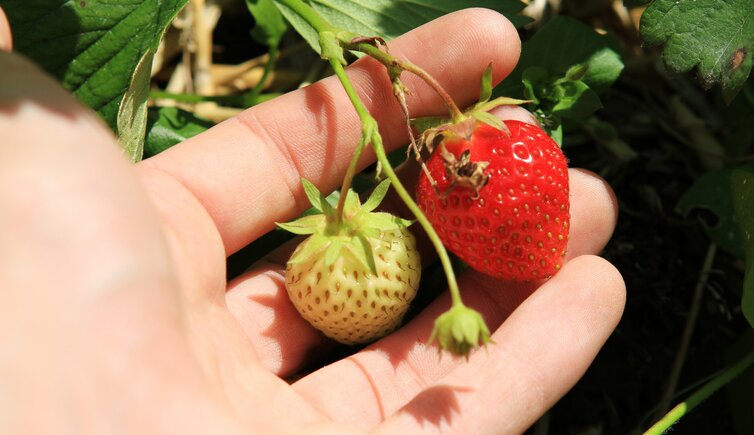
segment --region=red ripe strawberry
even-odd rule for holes
[[[436,230],[444,245],[473,268],[488,275],[506,280],[527,281],[551,277],[561,268],[565,254],[569,228],[569,191],[567,162],[558,145],[539,127],[518,121],[504,121],[509,132],[472,119],[442,131],[443,139],[427,162],[428,171],[436,185],[423,172],[418,183],[417,202]]]

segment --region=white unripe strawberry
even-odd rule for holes
[[[311,204],[322,213],[304,217],[296,221],[279,226],[296,234],[310,234],[296,249],[286,265],[286,286],[290,299],[301,315],[311,324],[329,337],[346,344],[366,343],[386,335],[398,327],[416,293],[419,283],[421,266],[413,235],[407,229],[411,222],[386,213],[372,212],[384,197],[389,187],[387,180],[378,185],[371,197],[362,205],[355,193],[349,191],[344,204],[342,218],[338,218],[336,210],[310,182],[301,180]]]

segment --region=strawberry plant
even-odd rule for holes
[[[750,74],[754,49],[754,14],[749,0],[585,0],[529,0],[343,1],[251,0],[228,2],[157,0],[116,4],[97,1],[0,0],[12,26],[15,50],[36,62],[110,126],[132,162],[153,156],[253,106],[330,75],[338,76],[361,123],[361,136],[346,175],[336,192],[322,191],[302,180],[312,208],[299,218],[270,231],[228,258],[229,279],[299,234],[301,241],[285,272],[290,300],[304,318],[327,335],[349,345],[366,343],[397,328],[436,296],[430,289],[447,283],[453,305],[438,317],[432,339],[442,348],[463,356],[491,339],[484,317],[464,304],[454,275],[468,267],[505,280],[524,281],[552,276],[561,267],[570,229],[568,163],[597,173],[613,186],[621,211],[615,235],[602,254],[620,268],[630,296],[623,320],[581,382],[545,416],[536,431],[549,427],[558,432],[660,433],[672,425],[680,433],[751,433],[754,429],[751,411],[754,353],[754,167],[754,85]],[[419,66],[388,50],[390,40],[437,17],[467,7],[488,7],[505,15],[517,28],[523,40],[520,62],[494,90],[487,71],[478,104],[459,108],[439,83]],[[344,66],[361,57],[372,57],[385,67],[369,79],[391,82],[401,115],[408,121],[406,76],[416,75],[442,98],[433,118],[411,119],[417,141],[394,153],[385,151],[381,127],[363,103]],[[486,112],[499,102],[518,104],[534,114],[542,129],[508,120],[504,125]],[[416,156],[425,162],[416,193],[393,168],[413,164]],[[412,233],[426,232],[434,251],[420,267]],[[389,189],[406,205],[398,216],[377,210]],[[379,162],[362,170],[362,154],[371,148]],[[353,352],[355,347],[336,347],[326,359]]]

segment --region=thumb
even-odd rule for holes
[[[12,51],[12,36],[9,23],[6,16],[1,6],[0,8],[0,50],[7,51]]]

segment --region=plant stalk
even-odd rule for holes
[[[726,385],[754,363],[754,350],[739,361],[725,370],[724,372],[710,381],[694,393],[685,401],[680,403],[673,408],[668,413],[645,432],[644,435],[659,435],[665,433],[668,429],[685,415],[691,411],[720,388]]]
[[[447,108],[453,122],[459,122],[465,117],[452,98],[436,79],[420,67],[406,60],[399,59],[380,49],[374,45],[364,42],[360,42],[355,44],[346,44],[346,48],[350,50],[359,51],[368,55],[383,64],[388,70],[391,77],[397,77],[401,71],[407,71],[419,77],[437,93],[443,101]]]
[[[341,187],[341,191],[337,207],[337,217],[338,221],[343,221],[343,212],[346,198],[357,169],[358,163],[366,143],[370,141],[372,135],[368,127],[373,120],[371,116],[361,102],[361,101],[345,71],[345,69],[337,59],[328,59],[328,61],[342,85],[345,91],[356,110],[361,121],[362,127],[361,136],[348,167]]]
[[[279,52],[278,45],[276,44],[269,47],[269,53],[268,60],[265,64],[262,75],[259,81],[251,91],[246,96],[248,100],[253,101],[262,93],[268,81],[277,60]]]
[[[453,122],[461,121],[465,116],[454,101],[436,79],[420,67],[406,60],[399,59],[381,50],[374,45],[367,42],[340,41],[342,46],[347,49],[361,52],[368,55],[383,64],[387,68],[391,78],[400,76],[400,72],[405,70],[417,76],[430,86],[441,98],[446,106]],[[307,4],[300,0],[274,0],[289,8],[310,24],[318,33],[329,32],[336,34],[342,34],[347,33],[329,23]]]
[[[358,162],[364,147],[367,142],[371,143],[375,151],[378,160],[382,166],[383,170],[392,183],[393,187],[426,232],[437,252],[446,275],[453,306],[462,305],[460,293],[450,259],[440,239],[431,224],[407,191],[393,169],[388,159],[376,121],[369,112],[358,95],[346,73],[344,66],[334,59],[329,59],[330,65],[341,82],[362,123],[362,137],[347,170],[341,190],[338,206],[338,215],[341,219],[344,200],[356,171]]]
[[[322,33],[324,31],[328,31],[336,33],[340,30],[331,24],[312,8],[307,4],[300,0],[275,0],[275,2],[279,3],[290,9],[312,26],[318,33]]]
[[[389,161],[383,145],[380,134],[376,133],[373,138],[372,145],[375,151],[378,161],[382,164],[383,170],[391,181],[396,191],[425,231],[430,239],[438,254],[441,263],[445,272],[453,307],[464,305],[461,298],[454,271],[448,254],[438,235],[429,221],[413,200],[395,173]]]
[[[361,154],[366,143],[371,143],[375,151],[378,160],[399,196],[404,202],[426,232],[437,252],[446,275],[453,306],[463,305],[453,268],[448,254],[439,237],[429,221],[420,209],[395,173],[387,157],[376,121],[371,115],[358,95],[345,71],[345,67],[336,59],[330,58],[328,61],[339,79],[362,123],[362,136],[347,170],[341,190],[337,212],[340,220],[342,218],[343,206],[347,192],[350,188]],[[339,34],[345,33],[328,22],[309,6],[300,0],[274,0],[290,9],[311,25],[320,35],[324,32]],[[463,117],[461,111],[435,79],[418,67],[407,62],[410,71],[427,81],[445,100],[452,117]],[[385,64],[392,78],[398,73],[393,68],[401,68],[400,61],[370,44],[364,44],[365,54],[379,56],[377,60]]]
[[[665,392],[661,398],[658,410],[658,418],[667,412],[676,389],[686,358],[698,315],[701,305],[703,293],[708,281],[709,276],[714,260],[716,252],[716,244],[710,243],[692,298],[688,316],[681,339]]]

